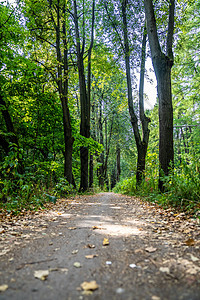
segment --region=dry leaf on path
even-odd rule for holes
[[[77,254],[78,253],[78,249],[74,250],[70,253],[74,254]]]
[[[94,255],[86,255],[85,258],[90,259],[91,259],[98,256],[97,254],[92,254]]]
[[[194,262],[198,261],[199,259],[191,254],[190,253],[191,260]]]
[[[184,242],[187,246],[194,246],[195,242],[194,239],[190,238]]]
[[[70,227],[67,229],[72,230],[74,230],[78,228],[76,227]]]
[[[34,277],[43,281],[46,280],[47,276],[48,278],[49,272],[48,270],[39,270],[34,272]]]
[[[145,250],[150,253],[154,252],[158,249],[157,248],[151,247],[147,247]]]
[[[8,285],[6,284],[2,284],[4,285],[0,285],[0,292],[3,292],[7,290],[8,289]]]
[[[150,299],[155,300],[161,300],[161,298],[157,296],[152,296],[152,298]]]
[[[137,268],[137,265],[133,263],[128,266],[132,268]]]
[[[93,291],[99,288],[99,285],[95,282],[97,281],[92,281],[88,282],[84,282],[81,284],[81,288],[85,291]]]
[[[109,240],[106,238],[104,238],[103,242],[103,246],[105,246],[109,245]]]
[[[81,266],[80,262],[75,262],[74,265],[74,267],[79,268],[81,268]]]
[[[95,248],[95,245],[91,244],[87,244],[87,246],[85,247],[91,248]]]
[[[93,226],[92,228],[93,230],[97,229],[101,229],[101,228],[97,226]]]
[[[160,269],[159,270],[164,273],[170,274],[170,269],[167,267],[160,267]]]

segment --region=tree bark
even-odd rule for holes
[[[117,170],[116,177],[116,181],[119,182],[120,178],[121,171],[120,162],[120,147],[118,143],[116,151],[116,160]]]
[[[66,27],[65,22],[66,24],[66,15],[65,4],[63,7],[63,19],[60,15],[61,11],[60,2],[59,0],[57,2],[57,24],[55,25],[56,35],[56,49],[58,65],[57,68],[58,73],[57,80],[59,94],[62,106],[63,117],[64,137],[65,146],[64,159],[64,175],[68,182],[74,185],[74,182],[72,172],[72,156],[74,137],[73,139],[72,132],[70,114],[68,104],[68,51],[67,46]],[[64,50],[63,57],[62,61],[61,48],[61,31],[62,29],[63,37]],[[60,23],[62,18],[62,24]],[[64,60],[64,66],[62,65]],[[51,21],[55,23],[54,20]]]
[[[2,95],[1,88],[0,89],[0,105],[3,117],[4,118],[6,127],[8,132],[11,134],[9,138],[9,142],[16,145],[17,149],[18,166],[18,170],[19,174],[23,174],[24,170],[24,168],[22,160],[19,155],[19,145],[18,138],[15,131],[12,119]],[[3,136],[1,134],[0,139],[0,143],[7,155],[9,152],[9,144]]]
[[[140,118],[142,125],[143,135],[143,139],[141,139],[138,124],[138,120],[134,110],[133,104],[132,91],[131,79],[130,64],[130,53],[128,37],[127,26],[126,12],[127,0],[123,0],[122,5],[123,30],[124,40],[124,51],[126,67],[127,88],[128,90],[128,99],[129,113],[131,118],[131,122],[134,133],[136,143],[137,151],[137,161],[136,182],[138,187],[141,183],[144,177],[145,167],[145,161],[148,144],[149,138],[149,133],[148,124],[150,121],[150,119],[146,117],[144,112],[143,95],[144,81],[145,63],[146,41],[146,33],[144,29],[144,33],[142,45],[141,68],[140,79],[139,98],[140,114]]]
[[[162,178],[163,172],[166,177],[169,173],[170,169],[173,165],[174,160],[173,137],[173,110],[172,103],[171,80],[171,69],[173,65],[173,59],[172,44],[173,40],[174,20],[174,14],[175,2],[174,0],[170,0],[169,7],[168,33],[167,40],[167,56],[161,50],[158,38],[155,15],[152,0],[144,0],[145,9],[145,13],[147,22],[147,29],[149,40],[151,52],[152,61],[156,76],[157,80],[157,87],[159,102],[159,156],[160,168],[159,189],[164,192],[164,181]]]
[[[92,23],[91,40],[90,47],[88,53],[89,66],[88,67],[88,85],[89,89],[87,94],[85,75],[84,66],[84,59],[83,54],[84,56],[85,40],[85,28],[83,25],[83,37],[82,48],[81,50],[79,29],[78,20],[77,5],[76,0],[73,1],[74,7],[74,22],[75,26],[76,46],[77,63],[79,76],[80,103],[81,105],[81,115],[80,134],[88,139],[90,136],[90,94],[89,96],[90,90],[90,80],[91,72],[90,74],[91,64],[91,53],[93,45],[94,27],[94,9],[95,1],[93,1],[92,16]],[[89,155],[88,147],[82,146],[80,150],[81,168],[81,174],[80,191],[86,191],[88,188],[88,153]],[[83,19],[85,12],[83,10]],[[83,23],[86,21],[84,19]]]

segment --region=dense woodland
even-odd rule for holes
[[[145,197],[164,206],[170,205],[197,212],[200,204],[200,40],[200,0],[170,0],[166,1],[138,0],[68,0],[25,0],[13,2],[0,0],[0,197],[1,207],[9,211],[19,212],[24,209],[36,209],[49,201],[55,202],[57,197],[65,197],[72,193],[105,190],[113,190],[117,192],[135,194]],[[155,72],[158,95],[154,106],[148,106],[148,95],[144,93],[144,84],[150,80],[151,72]],[[152,59],[152,67],[148,65]]]

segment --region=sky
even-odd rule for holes
[[[148,76],[151,80],[151,82],[145,78],[144,85],[144,92],[148,97],[148,101],[145,101],[144,104],[145,109],[153,109],[154,106],[156,102],[157,96],[157,84],[155,74],[153,70],[152,62],[150,57],[148,57],[145,64],[146,68],[146,73],[147,71]],[[138,91],[139,89],[139,73],[138,75]]]

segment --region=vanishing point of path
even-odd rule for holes
[[[5,291],[0,291],[0,299],[9,300],[55,300],[97,299],[154,300],[172,300],[200,300],[200,228],[197,220],[189,219],[183,214],[176,214],[169,210],[165,211],[154,205],[145,203],[136,198],[110,193],[102,193],[91,196],[78,196],[70,200],[61,199],[48,210],[39,212],[35,214],[26,214],[22,217],[8,220],[0,225],[0,288]],[[90,291],[87,285],[81,283],[94,281]],[[46,271],[41,273],[35,271]]]

